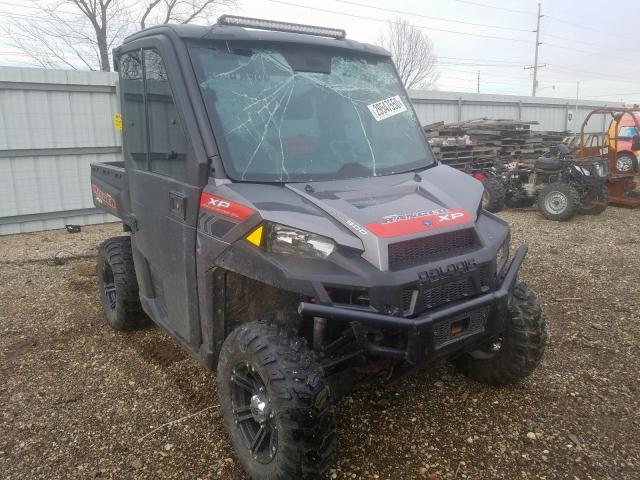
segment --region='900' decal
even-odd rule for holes
[[[205,209],[214,213],[236,220],[243,221],[254,213],[253,209],[244,205],[213,195],[203,192],[200,201],[200,208]]]
[[[472,217],[469,213],[462,209],[454,209],[417,217],[397,221],[390,223],[383,223],[379,222],[366,224],[365,227],[377,236],[387,238],[413,234],[425,231],[429,231],[468,223],[472,221]]]

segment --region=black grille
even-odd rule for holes
[[[455,281],[429,289],[424,290],[417,303],[416,308],[421,311],[466,298],[472,296],[476,293],[470,278],[465,278],[460,280]]]
[[[485,327],[489,309],[485,308],[436,323],[433,328],[434,339],[436,347],[440,347],[449,343],[483,331]],[[458,327],[461,331],[456,329],[458,334],[454,334],[454,327]]]
[[[480,291],[474,286],[472,275],[434,286],[416,284],[403,290],[402,297],[402,302],[403,310],[405,315],[419,314],[426,310],[436,308],[447,303],[463,300],[478,295],[487,291],[492,288],[492,283],[490,273],[491,271],[488,265],[482,265],[479,273]],[[415,297],[415,305],[412,303]]]
[[[396,243],[389,245],[389,269],[396,270],[422,264],[429,260],[437,257],[450,256],[457,253],[463,253],[473,248],[476,244],[476,237],[473,229],[465,229],[452,232],[415,239]]]

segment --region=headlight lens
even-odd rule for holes
[[[267,231],[268,233],[266,243],[267,250],[276,253],[309,257],[314,258],[326,259],[336,248],[335,243],[331,239],[308,232],[277,224],[269,224]]]

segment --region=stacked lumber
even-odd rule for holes
[[[488,157],[499,158],[506,162],[517,161],[533,161],[547,152],[550,145],[557,143],[561,143],[566,133],[560,132],[531,131],[531,126],[539,123],[534,121],[522,121],[503,119],[492,119],[482,118],[455,123],[447,124],[439,122],[423,127],[436,156],[444,163],[456,168],[468,171],[469,166]]]

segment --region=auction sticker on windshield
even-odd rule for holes
[[[368,105],[368,109],[370,110],[376,121],[380,121],[406,111],[407,109],[399,95],[394,96]]]

